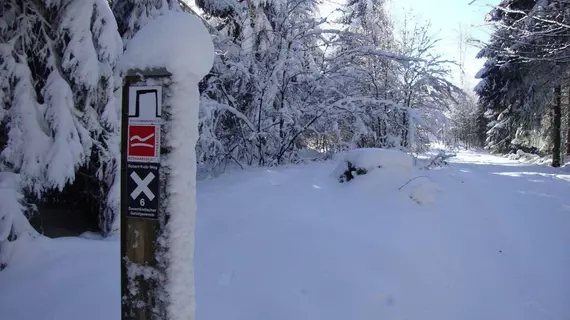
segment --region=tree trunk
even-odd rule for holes
[[[408,149],[410,142],[408,138],[409,132],[409,127],[408,114],[407,110],[406,110],[403,115],[403,120],[402,124],[403,128],[402,137],[402,142],[401,146]]]
[[[570,85],[568,88],[568,94],[566,102],[567,104],[567,128],[566,150],[566,154],[569,155],[570,155]]]
[[[561,86],[559,85],[554,88],[554,102],[552,110],[553,114],[552,138],[553,144],[552,167],[560,167],[561,163],[561,120],[562,116],[561,109]]]

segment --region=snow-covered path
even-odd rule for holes
[[[461,185],[445,193],[439,202],[445,217],[445,230],[448,246],[444,253],[449,261],[455,261],[458,283],[466,286],[452,291],[454,298],[450,301],[458,301],[458,318],[465,319],[469,318],[508,319],[570,319],[570,269],[570,175],[559,170],[536,165],[527,165],[492,156],[470,153],[462,153],[449,170],[449,176],[461,181]]]
[[[449,319],[570,319],[570,218],[570,176],[557,169],[525,165],[497,157],[474,153],[460,153],[449,167],[427,173],[443,190],[434,206],[419,206],[395,191],[394,186],[380,181],[354,181],[353,185],[340,185],[326,179],[333,166],[320,164],[234,175],[202,184],[199,199],[200,209],[197,260],[199,318],[206,319]]]
[[[420,205],[408,198],[407,187],[397,190],[407,179],[396,174],[366,175],[341,185],[330,176],[335,165],[331,162],[272,169],[253,169],[202,182],[198,186],[198,207],[196,264],[197,320],[230,319],[234,320],[397,319],[439,320],[498,319],[505,320],[570,319],[570,174],[559,169],[527,165],[484,154],[463,152],[446,168],[413,173],[427,176],[441,188],[434,205]],[[11,266],[0,274],[0,318],[10,320],[56,319],[61,320],[86,320],[119,319],[118,242],[68,238],[42,241],[31,250],[33,257],[18,255]],[[88,302],[99,307],[85,310]],[[97,294],[106,297],[96,302]]]

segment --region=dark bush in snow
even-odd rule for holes
[[[518,144],[511,144],[509,151],[510,154],[517,154],[520,149],[524,153],[536,155],[543,156],[545,155],[536,147],[530,147]]]
[[[342,183],[347,182],[355,178],[356,175],[363,175],[369,172],[365,169],[361,168],[356,168],[351,162],[347,162],[347,168],[342,174],[339,178],[339,181]]]
[[[363,148],[361,149],[354,149],[345,154],[343,158],[333,173],[340,179],[338,180],[342,183],[352,180],[357,175],[362,175],[367,173],[371,170],[379,168],[397,168],[407,170],[413,170],[413,159],[405,152],[395,149],[367,148]]]

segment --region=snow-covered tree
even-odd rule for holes
[[[134,35],[140,29],[150,20],[164,14],[169,11],[181,11],[181,10],[178,0],[110,0],[111,6],[116,19],[117,24],[125,46],[127,46],[129,41]]]
[[[477,98],[474,93],[466,94],[456,98],[456,102],[450,105],[450,110],[446,113],[449,120],[445,125],[439,136],[440,140],[451,146],[464,146],[468,148],[480,148],[484,147],[485,140],[485,136],[479,133],[486,130],[480,126],[485,126],[483,110],[477,106]]]
[[[94,183],[93,194],[89,195],[100,211],[101,230],[105,233],[113,232],[113,222],[118,216],[118,201],[111,191],[115,182],[116,162],[118,150],[119,118],[114,99],[115,82],[113,75],[114,64],[122,50],[122,45],[113,16],[106,0],[73,1],[69,0],[50,1],[46,3],[10,0],[3,5],[2,32],[0,39],[0,69],[3,70],[0,85],[3,89],[1,104],[5,143],[0,154],[1,170],[19,173],[22,190],[39,198],[46,192],[52,190],[63,191],[65,187],[78,196],[85,191],[73,187],[78,170],[84,172]]]
[[[436,51],[436,45],[441,40],[433,36],[431,22],[422,20],[410,12],[406,12],[404,16],[398,37],[399,53],[405,56],[413,58],[407,63],[401,66],[397,71],[400,87],[396,100],[408,108],[416,111],[420,117],[413,128],[416,134],[415,139],[419,149],[429,141],[429,136],[434,134],[443,126],[445,117],[443,113],[448,110],[450,105],[457,103],[457,99],[463,99],[464,91],[451,82],[451,70],[450,65],[455,62],[446,59]]]
[[[214,43],[223,54],[217,56],[212,73],[204,83],[201,117],[201,135],[199,145],[199,156],[201,160],[213,163],[231,161],[247,164],[269,164],[282,162],[296,149],[302,135],[316,120],[320,113],[318,104],[312,103],[321,90],[320,85],[325,77],[320,73],[322,66],[322,53],[318,45],[320,37],[319,22],[312,15],[316,7],[315,1],[298,0],[289,2],[267,4],[252,2],[247,4],[237,3],[230,8],[221,9],[206,3],[200,3],[207,13],[218,16],[209,20],[221,30],[214,35]]]
[[[201,129],[198,153],[201,164],[205,167],[228,163],[267,165],[295,160],[299,151],[308,147],[331,151],[362,146],[389,147],[410,147],[417,113],[404,104],[400,94],[402,86],[400,74],[408,61],[417,59],[393,52],[399,51],[391,20],[385,10],[383,1],[352,1],[342,8],[343,13],[338,22],[340,28],[324,29],[325,19],[315,19],[316,0],[299,0],[283,2],[221,2],[204,0],[197,2],[213,29],[212,33],[218,53],[212,73],[202,82]],[[437,99],[449,83],[430,81],[434,79],[441,80],[445,72],[427,63],[429,70],[421,73],[423,84],[413,88],[426,91],[432,90],[431,99]],[[423,113],[418,102],[412,106]],[[429,104],[425,98],[422,106]],[[444,63],[438,60],[435,66]]]
[[[561,1],[553,0],[536,1],[504,0],[490,13],[489,18],[495,29],[490,42],[484,45],[478,56],[487,58],[484,68],[477,75],[481,80],[476,88],[480,104],[487,109],[486,115],[489,120],[487,135],[487,147],[493,151],[505,152],[522,146],[539,148],[548,152],[553,151],[553,165],[560,165],[562,117],[561,105],[556,97],[561,90],[561,85],[567,83],[569,69],[563,58],[568,52],[568,42],[563,40],[570,35],[570,29],[564,26],[570,20],[569,7]]]
[[[362,96],[370,99],[359,108],[360,116],[354,118],[354,123],[349,120],[341,126],[348,129],[359,128],[353,138],[355,145],[363,147],[375,147],[404,146],[405,138],[401,135],[408,130],[403,120],[407,111],[403,108],[394,106],[393,100],[398,90],[397,71],[399,63],[385,53],[397,51],[392,22],[385,10],[385,1],[349,1],[343,9],[343,14],[339,21],[342,25],[343,33],[338,35],[337,53],[331,61],[331,68],[338,68],[335,75],[344,84],[343,91],[347,96]]]

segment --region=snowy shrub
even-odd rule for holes
[[[515,160],[533,160],[537,158],[541,158],[538,156],[533,154],[527,153],[520,149],[519,149],[515,151],[517,152],[510,153],[507,157],[508,159]]]
[[[511,160],[516,160],[522,162],[542,165],[547,164],[551,161],[552,155],[549,155],[541,156],[537,154],[529,153],[519,149],[513,154],[508,154],[506,157]]]
[[[363,175],[374,169],[381,168],[398,168],[407,171],[413,170],[413,160],[411,156],[404,152],[396,149],[367,148],[355,149],[348,152],[342,157],[339,164],[333,173],[338,178],[341,183],[352,180],[357,175]]]
[[[24,192],[43,200],[47,192],[60,191],[75,182],[78,171],[84,169],[93,177],[94,187],[89,190],[76,190],[99,204],[102,231],[107,234],[113,232],[114,222],[118,216],[118,207],[111,192],[116,191],[116,176],[119,147],[120,115],[115,102],[115,91],[121,84],[114,71],[123,46],[114,17],[106,0],[15,1],[7,0],[0,8],[0,87],[3,94],[0,100],[0,131],[4,131],[4,143],[0,148],[0,170],[18,173],[21,186]]]
[[[32,228],[28,221],[27,214],[32,211],[32,207],[27,207],[23,196],[19,189],[19,175],[6,172],[0,172],[0,271],[6,266],[10,257],[15,241],[22,236],[27,234],[33,236],[37,235],[36,231]]]
[[[512,143],[510,147],[509,153],[514,153],[519,154],[517,153],[522,152],[526,154],[537,155],[541,156],[543,155],[539,149],[539,148],[531,146],[527,146],[519,144],[516,144]]]
[[[348,168],[343,172],[339,178],[340,183],[351,181],[350,180],[354,179],[356,175],[363,175],[369,172],[365,169],[361,168],[356,168],[351,162],[347,162],[347,166]]]
[[[439,150],[437,154],[428,160],[428,162],[424,167],[423,165],[422,169],[429,169],[435,167],[441,167],[448,164],[447,159],[451,158],[455,156],[455,154],[451,153],[447,153],[447,152],[443,150]]]

